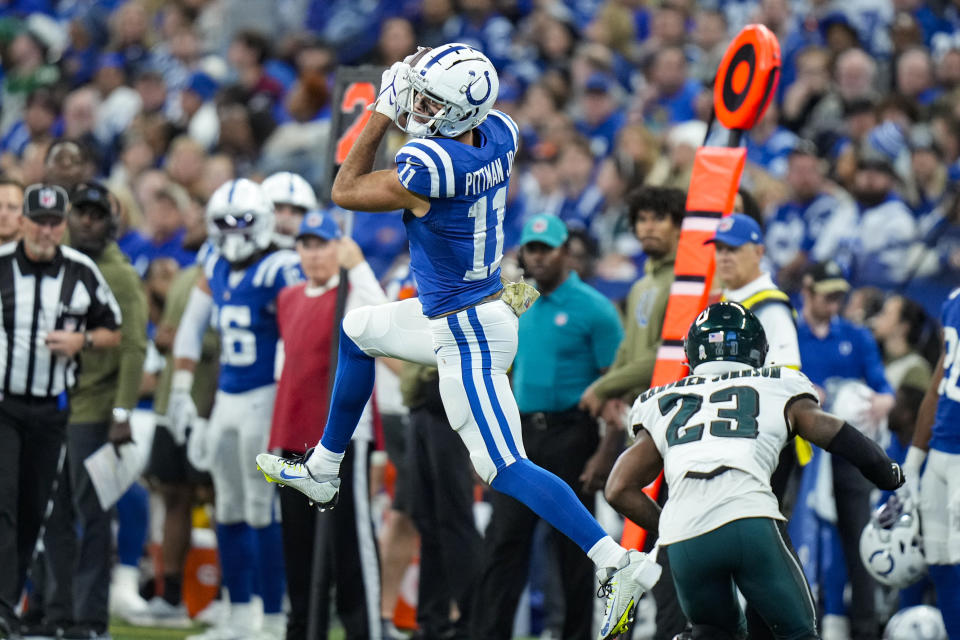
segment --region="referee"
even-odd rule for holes
[[[77,360],[82,351],[119,345],[121,316],[118,305],[94,262],[82,253],[60,245],[64,232],[68,199],[65,190],[55,185],[35,184],[25,189],[20,241],[0,246],[0,403],[0,498],[0,636],[13,634],[18,624],[15,612],[59,463],[69,411],[68,391],[75,382]]]

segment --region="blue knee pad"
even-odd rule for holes
[[[555,475],[523,458],[499,470],[491,485],[495,489],[520,501],[587,552],[600,540],[605,537],[606,533],[580,501],[572,489]]]
[[[365,406],[373,391],[375,376],[375,360],[364,353],[341,327],[339,342],[337,367],[327,420],[321,442],[324,448],[335,453],[344,453],[359,421]]]

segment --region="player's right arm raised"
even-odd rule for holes
[[[402,75],[408,67],[403,63],[396,63],[384,73],[379,96],[369,119],[350,150],[333,183],[331,197],[335,204],[345,209],[374,212],[392,211],[399,209],[411,210],[417,216],[423,216],[429,209],[429,201],[403,187],[398,177],[397,169],[372,171],[377,150],[386,131],[396,120],[397,82],[404,82]]]
[[[801,397],[788,406],[787,412],[790,424],[799,435],[830,452],[841,456],[856,466],[864,476],[879,488],[885,490],[893,490],[899,488],[904,482],[904,475],[899,465],[891,460],[876,443],[865,436],[850,424],[822,410],[812,398]]]

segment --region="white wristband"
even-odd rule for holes
[[[171,391],[183,391],[190,392],[192,389],[194,377],[194,373],[184,369],[174,370],[171,380]]]
[[[911,445],[908,449],[903,466],[904,474],[911,476],[917,476],[924,461],[928,453],[917,447]]]

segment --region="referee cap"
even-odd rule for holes
[[[27,187],[24,194],[23,212],[26,217],[31,218],[57,216],[63,218],[66,214],[67,206],[69,201],[67,193],[63,188],[57,185],[37,183]]]

